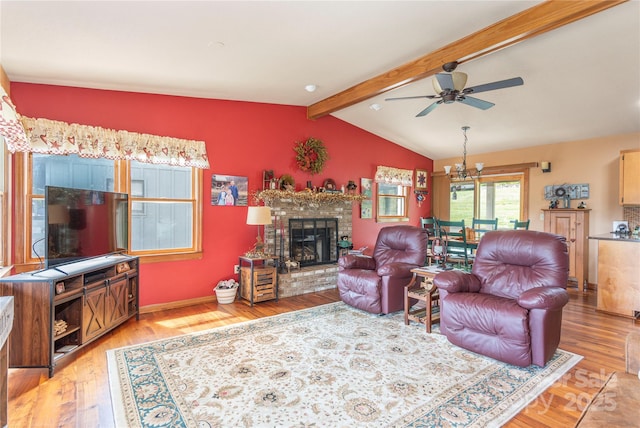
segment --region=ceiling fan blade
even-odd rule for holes
[[[513,78],[495,82],[484,84],[478,85],[473,87],[465,88],[463,91],[464,94],[472,94],[493,90],[505,88],[516,86],[523,85],[523,79],[520,77]]]
[[[454,89],[454,83],[452,75],[447,73],[437,73],[435,76],[439,85],[443,92],[444,91],[453,91]]]
[[[432,99],[438,97],[434,95],[424,95],[422,96],[413,96],[401,97],[385,98],[385,101],[401,100],[410,99],[419,99],[423,98]]]
[[[436,108],[438,105],[442,103],[442,100],[440,100],[433,103],[416,115],[416,117],[421,117],[426,115]]]
[[[461,102],[461,103],[475,107],[484,110],[486,110],[494,106],[496,104],[476,98],[467,96],[462,96],[457,99],[457,101]]]

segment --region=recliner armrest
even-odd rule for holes
[[[339,267],[343,269],[357,269],[376,270],[376,262],[372,257],[364,256],[350,255],[346,255],[339,258],[338,263]]]
[[[567,291],[561,287],[537,287],[524,292],[518,297],[517,302],[521,307],[528,309],[559,309],[566,305],[569,299]]]
[[[420,266],[411,263],[399,262],[392,262],[379,267],[377,270],[377,274],[380,276],[407,277],[412,276],[411,270]]]
[[[463,292],[479,292],[481,285],[480,279],[475,274],[455,270],[438,273],[434,278],[433,282],[436,287],[450,293]]]

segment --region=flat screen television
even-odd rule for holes
[[[46,186],[45,190],[46,258],[46,269],[84,259],[115,253],[127,252],[128,248],[128,195],[121,193],[50,186]]]

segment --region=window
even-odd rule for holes
[[[377,222],[403,221],[408,221],[408,187],[396,184],[378,183],[377,188]]]
[[[504,229],[513,227],[511,220],[526,218],[524,207],[525,174],[504,175],[484,176],[474,182],[472,181],[450,183],[450,220],[465,220],[465,226],[471,227],[473,218],[491,219],[495,218],[499,219],[498,227]]]
[[[83,158],[76,155],[48,155],[36,153],[24,156],[24,170],[31,172],[26,174],[27,180],[25,184],[27,199],[23,208],[24,214],[23,263],[38,263],[45,253],[44,188],[48,185],[130,193],[130,253],[145,256],[157,255],[164,256],[199,252],[201,247],[200,239],[195,238],[202,217],[197,208],[200,204],[199,198],[202,179],[201,169],[186,167],[178,167],[101,159]]]
[[[522,210],[523,191],[522,176],[504,176],[488,177],[480,179],[478,209],[476,218],[489,219],[493,219],[498,218],[498,228],[513,228],[512,220],[524,218]]]
[[[194,173],[190,167],[176,167],[135,162],[131,163],[131,246],[132,252],[187,250],[193,248],[193,220],[195,216],[196,204],[193,186],[193,177]]]

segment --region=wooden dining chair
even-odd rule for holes
[[[485,232],[493,230],[497,230],[498,226],[498,218],[492,219],[483,219],[473,218],[472,223],[472,228],[478,238]]]
[[[438,225],[441,231],[441,236],[446,236],[447,244],[447,261],[464,265],[466,267],[470,266],[471,249],[467,243],[465,225],[464,220],[456,221],[438,220]]]
[[[436,233],[437,226],[438,222],[436,217],[420,217],[421,227],[428,230],[430,235],[435,235]]]
[[[426,264],[431,266],[434,257],[433,246],[434,239],[439,236],[438,222],[436,217],[421,217],[420,220],[422,228],[427,230],[428,235],[427,252]]]
[[[516,230],[528,230],[529,228],[530,219],[528,219],[525,221],[513,220],[514,227],[512,227]]]

